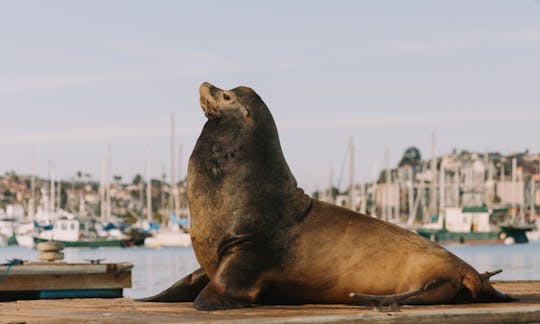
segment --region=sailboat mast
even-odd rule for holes
[[[529,220],[534,220],[536,215],[535,214],[535,185],[534,174],[531,175],[530,184],[530,196],[529,201],[530,199],[530,205]]]
[[[182,145],[179,146],[178,159],[179,159],[178,164],[178,186],[177,193],[176,198],[177,196],[176,205],[176,214],[179,218],[180,217],[182,201],[181,200],[182,196],[181,195],[180,189],[182,178]]]
[[[100,199],[101,203],[100,204],[101,213],[100,215],[102,224],[103,223],[105,223],[106,214],[106,210],[105,189],[105,160],[102,158],[100,162]]]
[[[175,210],[175,206],[174,199],[176,191],[175,188],[175,171],[174,173],[175,165],[175,153],[174,155],[175,147],[174,141],[175,121],[175,116],[173,112],[171,115],[171,127],[170,150],[170,168],[171,176],[170,181],[169,204],[169,209],[172,214]]]
[[[373,201],[371,214],[375,217],[380,218],[382,217],[382,209],[381,212],[381,216],[377,216],[377,203],[378,187],[377,183],[378,169],[378,161],[374,159],[373,166],[373,173],[372,194],[372,201]]]
[[[152,187],[151,182],[150,167],[151,165],[150,152],[151,151],[147,150],[146,174],[146,193],[147,205],[146,203],[147,209],[147,221],[150,222],[152,221],[152,206],[151,195]]]
[[[407,165],[408,177],[407,175],[408,181],[407,183],[408,187],[408,201],[409,217],[407,223],[409,227],[412,227],[414,223],[414,212],[413,214],[414,206],[414,184],[413,173],[413,169],[411,165],[409,165],[408,167]]]
[[[432,149],[431,171],[432,175],[431,176],[430,199],[430,216],[438,214],[437,213],[437,192],[436,194],[437,188],[437,183],[436,156],[436,147],[435,134],[433,131],[432,136],[432,145],[431,149]]]
[[[32,161],[31,182],[31,196],[29,204],[29,215],[31,220],[34,220],[35,212],[35,177],[36,165],[35,148],[36,147],[32,146]]]
[[[455,170],[454,179],[454,207],[460,207],[460,169],[459,165],[458,165]]]
[[[350,181],[349,200],[350,204],[349,207],[351,210],[355,210],[354,198],[355,194],[354,173],[354,154],[355,156],[353,137],[351,137],[350,140]]]
[[[367,201],[366,194],[366,184],[367,182],[365,176],[361,184],[360,185],[361,194],[359,195],[361,196],[360,211],[363,214],[367,213],[366,212]]]
[[[50,214],[55,212],[55,180],[54,167],[54,163],[53,161],[49,161],[50,173],[50,200],[49,205],[50,211],[49,209]]]
[[[384,216],[385,214],[384,218],[387,222],[389,220],[391,213],[390,200],[390,196],[391,176],[389,166],[389,151],[388,147],[386,147],[385,152],[385,184],[384,205],[384,211],[385,209]]]
[[[441,213],[442,214],[445,209],[445,205],[446,197],[445,198],[446,190],[446,169],[444,157],[441,156],[441,161],[439,175],[439,213]]]
[[[511,215],[512,219],[512,222],[515,222],[516,218],[516,199],[517,201],[516,194],[516,185],[517,175],[516,171],[517,167],[517,162],[516,158],[512,158],[512,184],[511,188],[512,198],[512,202],[511,207],[512,205],[512,211]]]
[[[106,198],[106,217],[105,222],[109,222],[111,219],[112,210],[111,203],[111,192],[110,188],[111,168],[111,146],[112,145],[108,144],[107,151],[107,157],[106,174],[105,178]]]
[[[165,173],[165,166],[163,162],[161,164],[161,183],[160,194],[161,192],[159,210],[161,217],[161,219],[165,219],[164,218],[163,212],[167,210],[165,192],[165,182],[166,178]]]
[[[62,186],[61,179],[59,179],[57,183],[57,188],[56,203],[56,207],[59,209],[61,209],[61,198]]]
[[[327,202],[334,204],[335,203],[333,195],[333,170],[332,163],[333,162],[329,161],[329,185],[327,193]]]

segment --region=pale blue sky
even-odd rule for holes
[[[105,155],[107,144],[112,145],[112,173],[131,179],[136,172],[144,173],[147,147],[151,151],[154,177],[158,177],[161,164],[169,161],[169,120],[171,112],[176,114],[177,142],[183,144],[186,162],[205,120],[198,104],[198,85],[207,80],[223,89],[243,84],[254,88],[268,105],[275,117],[286,157],[300,184],[310,190],[328,184],[329,162],[333,163],[336,183],[349,136],[355,137],[358,180],[371,179],[375,160],[382,164],[385,147],[389,147],[391,164],[395,164],[408,146],[417,145],[426,157],[430,155],[431,131],[436,133],[439,153],[451,152],[452,148],[508,153],[527,149],[540,153],[540,1],[173,1],[0,1],[0,172],[10,170],[26,173],[31,171],[31,146],[36,147],[39,174],[46,175],[48,158],[54,160],[59,174],[68,179],[78,169],[90,171],[98,177],[100,161]]]

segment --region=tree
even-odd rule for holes
[[[143,179],[141,175],[140,174],[136,174],[134,178],[133,179],[132,184],[137,185],[138,185],[143,182]]]
[[[421,155],[420,150],[415,147],[409,147],[404,153],[404,154],[399,164],[400,167],[405,165],[409,165],[414,167],[420,163],[422,158]]]

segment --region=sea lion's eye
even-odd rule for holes
[[[223,99],[227,101],[231,99],[230,96],[224,93],[223,95]]]

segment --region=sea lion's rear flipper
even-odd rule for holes
[[[499,291],[494,288],[490,283],[489,278],[493,276],[502,272],[502,270],[497,270],[492,272],[486,272],[480,275],[479,279],[476,278],[476,276],[467,275],[464,277],[462,282],[465,287],[470,290],[474,302],[505,302],[516,301],[517,299]]]
[[[504,270],[501,269],[497,269],[499,270],[496,270],[492,272],[485,271],[487,272],[481,274],[481,276],[485,279],[489,280],[491,277],[500,273]]]
[[[374,306],[374,310],[381,311],[383,306],[390,306],[390,311],[396,312],[399,311],[399,305],[410,298],[423,294],[439,286],[442,283],[447,281],[445,280],[433,280],[423,287],[423,288],[399,294],[387,295],[372,295],[357,293],[350,293],[349,296],[357,301],[358,304]]]
[[[209,282],[208,277],[202,269],[195,270],[196,271],[181,279],[167,289],[154,296],[144,298],[136,299],[136,301],[151,302],[189,302],[194,301],[197,296]]]
[[[382,306],[390,306],[390,311],[399,311],[400,302],[410,297],[415,296],[424,292],[423,288],[418,290],[412,291],[400,294],[388,295],[372,295],[357,293],[350,293],[349,296],[357,301],[358,304],[364,305],[368,305],[373,306],[375,310],[382,311]]]

